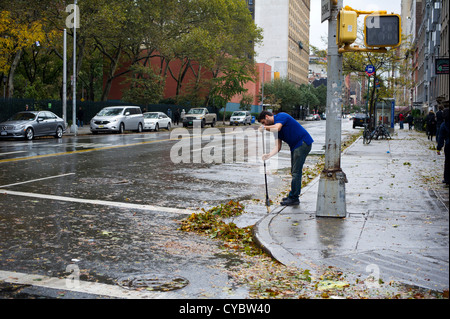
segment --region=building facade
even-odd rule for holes
[[[263,29],[263,43],[255,48],[256,54],[255,58],[256,62],[270,65],[273,71],[279,73],[280,77],[289,79],[291,82],[297,85],[308,83],[309,62],[309,51],[308,47],[309,39],[310,0],[247,0],[257,26]]]
[[[449,0],[402,0],[402,16],[405,23],[402,27],[407,29],[403,31],[410,36],[412,45],[411,50],[410,60],[412,68],[410,76],[413,83],[413,87],[410,92],[411,100],[411,106],[421,109],[425,113],[431,110],[436,111],[440,105],[448,105],[449,101],[449,83],[448,74],[443,74],[436,69],[437,64],[442,58],[446,58],[448,63],[449,52],[448,45],[448,30]]]

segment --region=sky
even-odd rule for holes
[[[321,49],[326,49],[327,44],[322,41],[323,36],[327,40],[328,28],[328,22],[321,23],[321,0],[311,0],[310,31],[310,43],[315,46]],[[401,0],[343,0],[344,6],[349,6],[354,9],[368,11],[385,10],[389,13],[401,14]],[[358,19],[358,22],[363,21],[365,15],[361,15]]]

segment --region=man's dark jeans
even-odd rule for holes
[[[293,151],[291,151],[291,173],[292,175],[291,190],[289,194],[289,198],[294,199],[298,199],[301,191],[302,181],[302,171],[306,158],[311,151],[312,145],[307,145],[304,141],[302,146],[298,147]]]

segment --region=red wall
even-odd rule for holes
[[[252,104],[256,105],[260,104],[259,97],[260,99],[260,91],[263,75],[264,63],[256,63],[256,69],[257,73],[255,82],[248,82],[244,87],[249,90],[245,93],[253,95],[254,99]],[[122,92],[127,88],[128,84],[126,81],[128,73],[113,80],[110,92],[108,96],[108,100],[120,100],[122,97]],[[166,83],[164,93],[164,98],[175,97],[176,95],[176,89],[177,83],[168,72],[166,79]],[[195,81],[195,76],[190,68],[185,75],[181,92],[186,88],[186,84],[191,81]],[[176,77],[181,67],[181,60],[175,60],[170,62],[171,69]],[[265,75],[264,82],[270,82],[272,78],[271,75],[271,66],[266,64],[265,71]],[[161,61],[159,57],[155,57],[150,60],[152,66],[159,71]],[[243,95],[236,95],[228,102],[239,103]],[[210,72],[204,72],[201,79],[206,79],[211,78]],[[120,70],[116,71],[120,73]]]

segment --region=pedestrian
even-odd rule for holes
[[[401,130],[404,129],[404,116],[401,112],[399,115],[399,119],[400,127]]]
[[[29,111],[29,107],[28,104],[26,104],[25,109],[25,111]]]
[[[176,109],[174,116],[174,123],[177,125],[179,125],[180,115],[179,109]]]
[[[413,117],[411,113],[407,116],[406,121],[408,124],[409,131],[410,130],[412,130],[413,122]]]
[[[81,106],[80,106],[78,111],[76,115],[77,115],[77,126],[79,127],[83,127],[84,123],[84,112]]]
[[[439,138],[437,148],[437,154],[440,155],[443,147],[444,149],[445,156],[444,169],[444,178],[442,182],[448,187],[450,183],[450,125],[450,112],[448,107],[443,112],[443,117],[444,121],[441,125],[439,134]]]
[[[432,141],[433,136],[436,135],[436,122],[435,113],[431,110],[427,116],[426,118],[427,132],[428,139],[429,139]]]
[[[275,134],[276,141],[274,149],[270,151],[270,153],[261,155],[264,162],[278,153],[281,149],[282,145],[282,141],[286,142],[289,146],[291,151],[291,175],[292,173],[291,189],[288,197],[282,199],[281,205],[288,206],[299,204],[299,196],[301,192],[302,178],[302,171],[304,163],[312,147],[313,140],[309,133],[291,116],[286,113],[282,112],[275,115],[268,111],[263,111],[258,115],[258,120],[262,125],[260,129],[274,132]]]
[[[443,117],[443,106],[441,105],[440,104],[439,109],[436,113],[436,142],[438,142],[439,137],[439,133],[441,125],[444,122]]]

